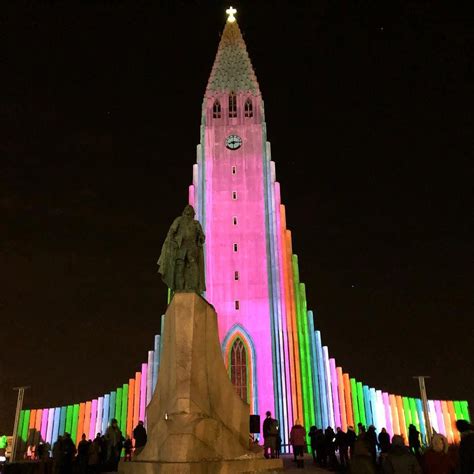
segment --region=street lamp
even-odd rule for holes
[[[418,379],[423,411],[425,420],[427,443],[429,445],[431,445],[432,431],[429,415],[428,406],[428,401],[426,392],[425,379],[430,378],[430,376],[418,375],[420,376],[413,376],[414,379]]]
[[[20,413],[22,409],[24,396],[24,391],[31,387],[27,386],[22,386],[20,387],[15,387],[12,389],[18,391],[18,393],[16,409],[14,425],[13,433],[12,446],[12,450],[11,454],[10,463],[15,461],[17,446],[18,434],[18,428]]]

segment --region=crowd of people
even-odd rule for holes
[[[147,433],[142,420],[134,429],[132,438],[123,436],[116,419],[112,419],[109,426],[104,434],[98,433],[92,441],[83,434],[77,446],[67,432],[60,436],[51,448],[48,443],[39,443],[31,458],[43,462],[52,461],[53,469],[53,474],[70,474],[74,473],[85,474],[97,474],[101,472],[117,471],[119,461],[122,456],[125,461],[130,461],[133,455],[138,455],[146,444],[147,440]]]
[[[313,462],[324,469],[347,471],[353,474],[375,474],[379,472],[387,474],[474,474],[474,426],[464,420],[457,420],[456,426],[461,435],[460,445],[449,445],[445,436],[435,433],[432,437],[431,443],[427,448],[423,449],[418,430],[413,424],[409,426],[407,444],[402,436],[396,434],[391,438],[385,427],[377,434],[375,427],[371,425],[367,428],[359,423],[356,430],[351,426],[345,431],[338,427],[335,431],[329,426],[325,430],[312,426],[307,434],[300,420],[296,420],[290,432],[289,441],[292,447],[295,462],[298,468],[304,468],[304,453],[308,448],[313,457]],[[279,457],[281,450],[281,440],[278,421],[272,418],[268,411],[263,425],[264,453],[267,458]]]
[[[449,445],[445,435],[434,433],[429,447],[423,448],[420,438],[420,434],[414,425],[409,426],[407,444],[402,436],[394,435],[392,439],[384,427],[377,435],[375,427],[371,425],[367,429],[360,422],[356,430],[351,426],[345,431],[338,427],[335,432],[330,426],[324,430],[312,425],[308,433],[300,420],[296,420],[289,434],[289,441],[292,448],[295,463],[298,468],[304,468],[304,453],[308,451],[312,454],[313,462],[320,467],[332,470],[346,471],[352,474],[474,474],[474,426],[464,420],[457,420],[456,426],[461,435],[460,445]],[[102,472],[116,471],[121,457],[126,463],[141,452],[147,442],[147,433],[142,421],[134,428],[132,437],[124,438],[116,420],[112,419],[104,435],[98,433],[94,440],[88,440],[84,433],[77,447],[69,433],[65,433],[57,439],[52,448],[47,443],[39,443],[32,458],[42,462],[51,461],[53,474],[98,474]],[[280,458],[282,444],[279,424],[268,411],[263,423],[264,453],[266,458]]]

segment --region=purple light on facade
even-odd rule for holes
[[[437,400],[435,401],[434,401],[437,419],[439,431],[442,434],[446,436],[446,431],[445,426],[442,409],[441,402],[442,401]]]
[[[342,423],[341,422],[340,409],[338,393],[338,383],[336,367],[335,359],[330,357],[329,361],[331,380],[332,389],[332,393],[334,412],[334,422],[336,427],[341,427]]]
[[[389,394],[386,392],[382,392],[383,403],[384,407],[386,425],[386,429],[391,435],[392,436],[395,434],[393,428],[391,411],[391,407],[389,398]]]

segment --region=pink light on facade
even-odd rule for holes
[[[392,433],[391,426],[391,425],[388,421],[387,423],[385,404],[383,399],[383,395],[381,390],[376,390],[377,408],[377,414],[378,428],[381,429],[381,427],[385,427],[387,431],[391,434]]]
[[[436,411],[437,420],[439,431],[442,434],[446,436],[446,432],[443,414],[441,405],[441,401],[437,400],[434,403]]]
[[[396,434],[394,430],[393,421],[393,420],[389,395],[387,392],[382,392],[382,396],[384,405],[385,418],[387,426],[386,427],[387,431],[393,436],[393,434]]]

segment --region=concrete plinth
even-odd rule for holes
[[[276,459],[253,458],[255,459],[214,461],[205,461],[181,463],[149,462],[145,462],[135,461],[123,463],[119,468],[119,472],[124,472],[128,474],[213,474],[232,474],[237,473],[241,474],[260,473],[277,473],[283,470],[282,460]]]
[[[223,362],[217,328],[217,316],[213,308],[201,297],[193,293],[176,293],[165,315],[163,343],[157,386],[147,410],[148,442],[142,452],[131,462],[120,462],[119,471],[124,474],[191,473],[234,473],[275,471],[282,468],[281,460],[265,460],[261,449],[255,448],[249,449],[249,405],[241,400],[230,381]]]

